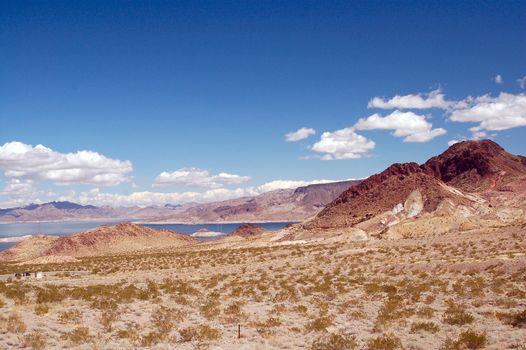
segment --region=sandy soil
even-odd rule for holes
[[[335,238],[320,241],[276,242],[240,239],[140,254],[80,258],[76,261],[22,266],[25,271],[46,271],[44,279],[0,281],[0,348],[36,348],[121,349],[128,348],[181,349],[207,348],[216,349],[476,349],[526,349],[526,229],[522,227],[501,227],[463,233],[408,239],[356,242]],[[0,265],[0,275],[20,271],[20,266],[8,263]],[[242,334],[238,340],[238,325]]]

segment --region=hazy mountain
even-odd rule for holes
[[[84,205],[68,202],[52,202],[41,204],[33,204],[23,207],[0,209],[0,222],[24,222],[69,220],[114,219],[165,222],[177,222],[190,223],[195,222],[246,221],[301,221],[317,213],[327,204],[352,185],[359,181],[344,181],[332,183],[311,185],[291,189],[271,191],[254,197],[247,197],[217,202],[203,204],[191,203],[182,205],[176,204],[167,204],[162,207],[137,207],[115,208],[106,206],[98,207],[91,205]]]

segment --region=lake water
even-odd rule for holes
[[[0,224],[0,250],[5,250],[17,242],[1,242],[6,239],[10,240],[14,238],[26,235],[35,235],[39,234],[54,235],[60,236],[85,231],[98,226],[108,224],[113,224],[117,222],[113,221],[81,221],[71,222],[30,223]],[[157,229],[166,229],[185,234],[191,234],[203,228],[216,232],[221,232],[225,235],[235,230],[240,224],[227,223],[229,224],[198,224],[194,225],[186,224],[145,224],[145,226]],[[257,223],[255,224],[269,230],[278,230],[290,223],[288,222],[279,222],[277,223]],[[206,239],[212,239],[222,237],[218,236]]]

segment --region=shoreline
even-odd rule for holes
[[[59,220],[26,221],[18,222],[0,222],[0,225],[36,224],[66,223],[77,223],[108,222],[115,223],[124,222],[128,222],[140,225],[201,225],[224,224],[237,224],[250,223],[255,224],[262,223],[260,224],[279,223],[299,223],[303,221],[299,220],[240,220],[216,222],[182,221],[142,221],[130,218],[97,219],[93,219]]]
[[[293,223],[293,224],[302,222],[303,221],[294,220],[288,221],[290,220],[244,220],[240,221],[233,221],[211,222],[192,222],[170,221],[165,221],[159,222],[153,221],[132,221],[131,223],[142,225],[209,225],[218,224],[216,225],[225,224],[242,224],[246,223],[257,224],[286,223]]]

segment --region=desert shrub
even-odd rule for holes
[[[331,319],[327,316],[322,316],[308,323],[305,328],[309,331],[323,331],[327,328],[331,326],[333,323]]]
[[[409,316],[414,313],[415,310],[404,307],[404,302],[399,295],[392,295],[389,299],[385,301],[383,305],[379,308],[377,317],[376,322],[374,328],[375,331],[379,331],[383,325],[385,325],[392,321],[401,319]]]
[[[211,327],[207,325],[201,325],[197,327],[197,339],[200,341],[209,341],[216,340],[221,338],[221,332],[218,330]]]
[[[49,311],[49,306],[45,304],[37,304],[34,309],[35,314],[38,315],[43,315],[48,313]]]
[[[294,311],[300,314],[304,314],[303,315],[307,314],[308,310],[308,308],[304,305],[299,305],[295,307],[294,306]]]
[[[456,341],[449,338],[447,339],[441,348],[441,350],[467,350],[465,349],[474,350],[481,349],[485,347],[487,343],[487,337],[485,332],[478,332],[470,329],[461,333]]]
[[[432,322],[416,322],[418,323],[413,323],[411,327],[411,332],[414,333],[421,331],[424,331],[432,333],[436,333],[440,330],[439,326]]]
[[[423,318],[428,318],[428,319],[433,317],[434,313],[435,310],[433,308],[429,307],[423,307],[416,310],[416,315]]]
[[[402,344],[400,339],[395,336],[391,334],[383,334],[383,335],[370,339],[367,343],[367,350],[391,350],[402,349]]]
[[[58,286],[48,285],[44,288],[38,289],[36,293],[36,302],[40,304],[45,303],[51,303],[63,301],[66,297],[66,294],[64,293],[64,289]]]
[[[262,322],[254,322],[253,325],[254,326],[256,330],[261,336],[266,337],[273,334],[274,333],[274,329],[273,328],[280,326],[282,323],[280,319],[273,317],[269,317],[266,321]]]
[[[233,303],[231,304],[225,308],[224,313],[226,317],[229,322],[239,322],[244,319],[246,319],[246,315],[242,310],[242,308],[239,303]]]
[[[71,342],[74,346],[92,342],[94,338],[90,333],[88,328],[86,327],[80,327],[80,326],[70,331],[65,333],[61,335],[61,339]]]
[[[6,327],[7,331],[13,333],[20,334],[25,332],[27,328],[21,317],[18,313],[13,313],[8,316],[8,317],[6,321]]]
[[[117,320],[118,316],[118,309],[108,309],[110,310],[103,311],[100,317],[99,321],[104,330],[108,332],[112,331],[113,325],[113,323]]]
[[[209,300],[208,302],[202,305],[201,304],[200,310],[202,315],[209,320],[210,320],[216,317],[220,312],[219,306],[220,304],[218,301],[214,300]]]
[[[82,315],[80,311],[78,310],[71,310],[67,311],[64,311],[59,314],[59,321],[62,323],[80,323],[82,320]]]
[[[33,331],[25,336],[24,339],[24,346],[30,348],[34,350],[42,350],[46,348],[47,344],[47,339],[45,335],[45,334],[40,331]]]
[[[3,293],[6,298],[11,299],[17,304],[24,304],[27,299],[27,294],[30,290],[28,286],[20,282],[16,282],[10,284],[0,283],[0,292]]]
[[[474,317],[470,314],[460,305],[454,304],[453,302],[449,302],[449,306],[444,313],[443,320],[445,323],[453,325],[463,325],[472,323],[474,321]]]
[[[221,339],[221,332],[218,330],[211,327],[207,325],[201,325],[197,327],[188,327],[180,330],[179,333],[183,342],[189,342],[195,340],[202,342],[206,342]]]
[[[161,333],[155,332],[157,331],[153,331],[141,337],[140,342],[140,344],[144,347],[151,347],[156,344],[158,343],[165,338],[165,335]]]
[[[193,327],[187,327],[180,330],[179,331],[179,332],[181,339],[182,342],[189,342],[196,338],[196,329]]]
[[[358,345],[355,336],[346,334],[331,334],[327,335],[321,336],[317,339],[311,344],[310,350],[352,350],[357,349]]]
[[[131,342],[134,343],[138,341],[139,339],[139,335],[137,330],[139,329],[139,325],[136,323],[132,322],[128,322],[127,325],[126,329],[122,329],[117,331],[117,337],[121,339],[127,339]]]
[[[174,326],[174,322],[179,322],[183,320],[184,316],[180,310],[172,309],[165,307],[159,307],[153,312],[151,317],[151,321],[154,327],[159,334],[167,335],[173,330]]]
[[[370,339],[367,343],[367,350],[388,350],[403,349],[403,347],[400,339],[392,334],[382,334],[382,335]]]

